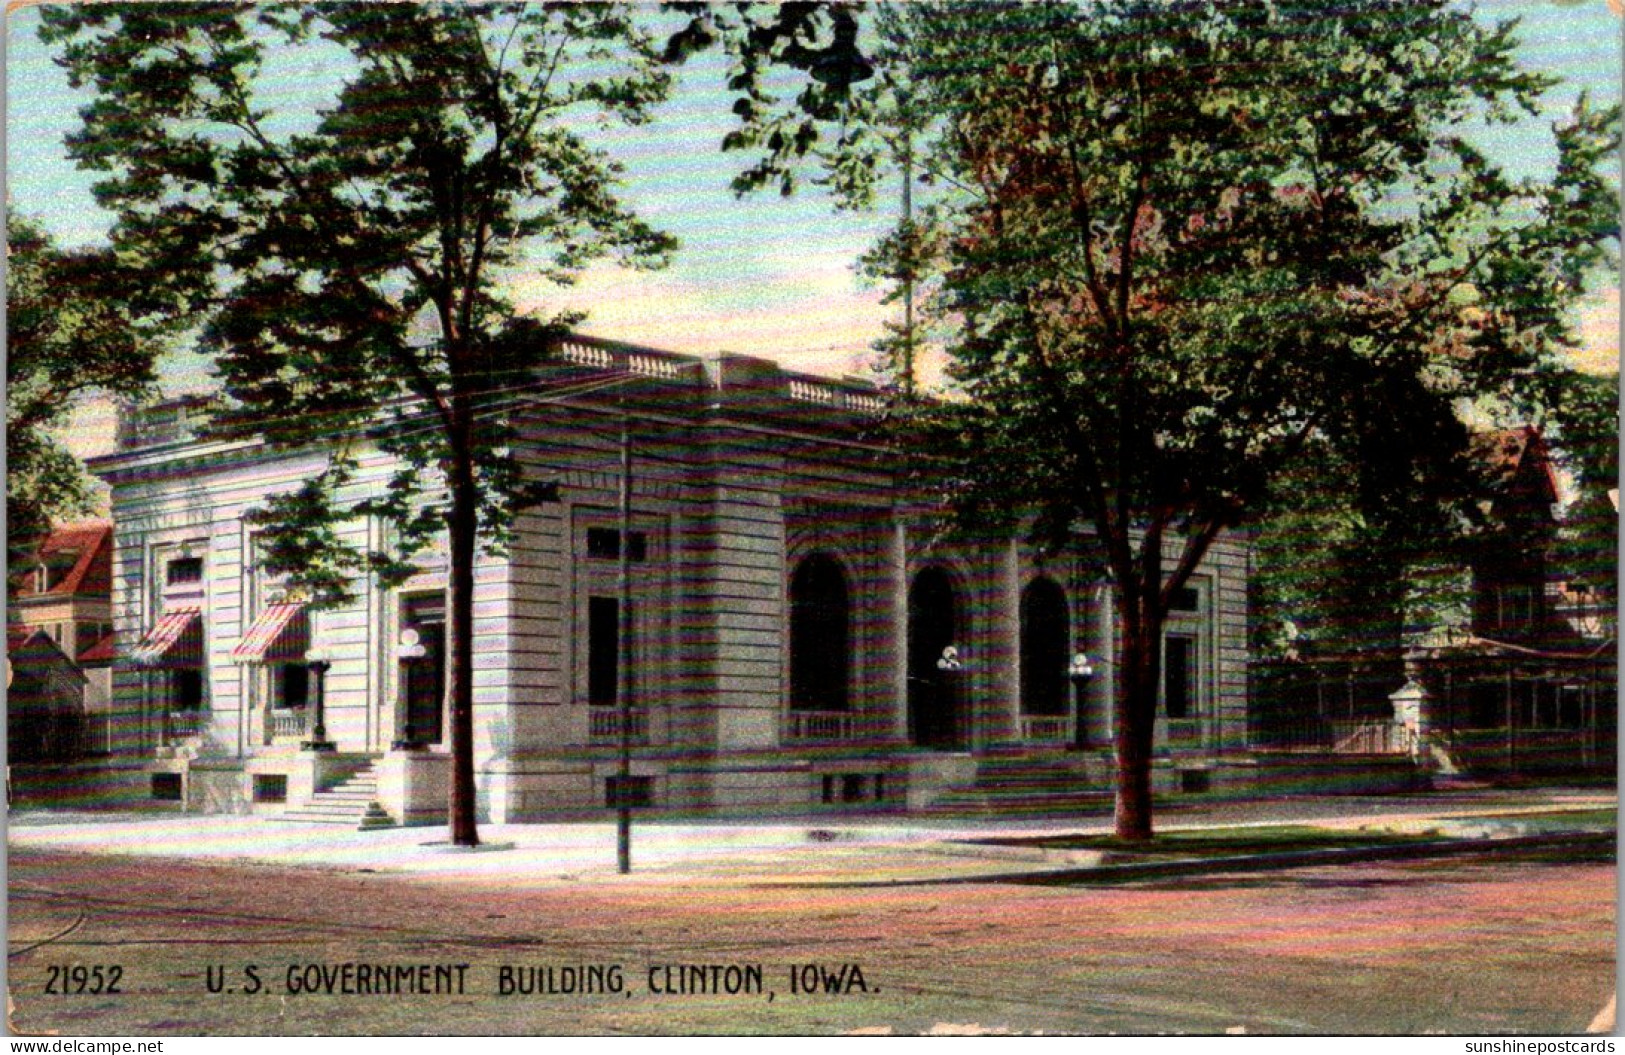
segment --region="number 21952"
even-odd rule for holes
[[[99,995],[119,993],[123,970],[121,966],[88,966],[76,964],[71,966],[49,965],[45,991],[46,995]]]

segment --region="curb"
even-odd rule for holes
[[[1243,873],[1390,860],[1406,860],[1461,856],[1493,856],[1549,848],[1615,847],[1618,839],[1617,832],[1572,832],[1494,839],[1446,840],[1398,845],[1290,851],[1272,853],[1065,868],[1035,871],[919,879],[847,881],[764,885],[814,888],[919,886],[994,883],[1041,885],[1087,885],[1216,874]]]

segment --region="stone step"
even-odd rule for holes
[[[366,813],[367,807],[372,805],[372,799],[358,803],[333,803],[333,801],[323,801],[318,798],[312,798],[306,805],[296,806],[287,813],[318,813],[324,816],[345,816],[351,818]]]
[[[371,802],[358,823],[359,830],[372,830],[395,827],[395,822],[385,810],[376,802]]]
[[[926,815],[947,816],[1043,816],[1110,815],[1114,804],[1114,794],[1108,791],[1081,791],[1041,794],[980,794],[958,791],[950,792],[918,811]]]
[[[377,800],[378,782],[374,768],[370,764],[354,772],[350,777],[331,788],[316,793],[309,802],[286,811],[276,819],[287,821],[351,827],[360,830],[373,830],[395,826],[395,822]]]

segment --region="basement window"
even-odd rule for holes
[[[180,802],[183,798],[183,782],[182,775],[178,773],[153,773],[151,777],[151,799],[158,801],[167,801]]]
[[[631,776],[626,779],[624,805],[629,808],[647,808],[653,805],[652,778],[648,776]],[[623,803],[620,795],[622,778],[614,775],[605,779],[605,804],[611,808],[619,808]]]
[[[288,777],[283,774],[256,774],[253,778],[253,801],[257,803],[286,803],[287,797]]]

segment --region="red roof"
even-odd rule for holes
[[[78,661],[82,666],[108,664],[116,658],[116,647],[115,634],[110,632],[79,655]]]
[[[1473,448],[1478,456],[1490,469],[1497,483],[1509,488],[1521,477],[1531,479],[1539,487],[1546,502],[1556,502],[1558,494],[1557,483],[1544,439],[1539,429],[1530,424],[1516,427],[1481,432],[1473,438]]]
[[[35,551],[36,559],[43,562],[54,555],[72,555],[75,561],[66,573],[50,582],[44,595],[111,594],[112,526],[110,522],[97,520],[59,526],[41,541]],[[18,589],[19,597],[40,596],[32,576],[24,575]]]
[[[50,635],[40,628],[22,624],[8,624],[7,629],[7,651],[8,661],[14,660],[18,663],[36,662],[42,660],[55,663],[71,671],[83,680],[83,675]]]

